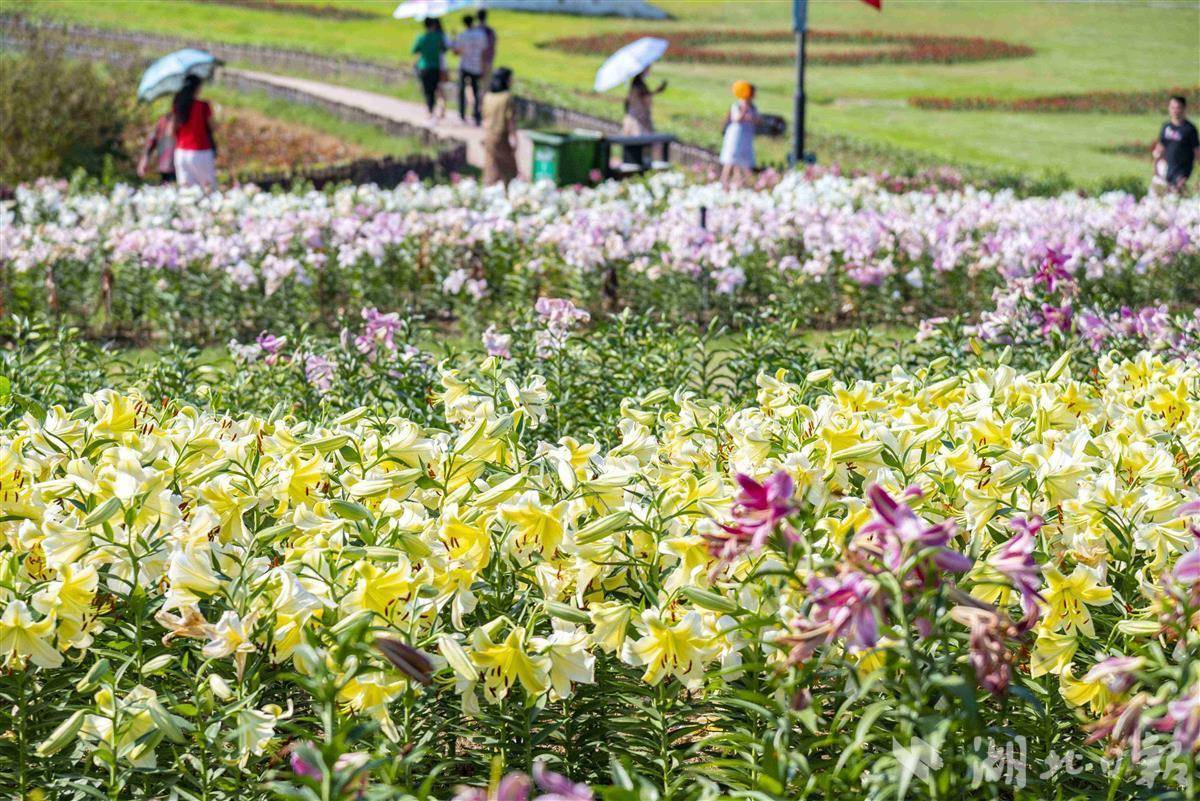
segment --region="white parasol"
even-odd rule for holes
[[[628,81],[642,72],[648,67],[662,57],[668,46],[667,40],[653,37],[643,37],[622,48],[609,57],[597,72],[593,90],[600,92],[607,91]]]
[[[476,4],[471,0],[406,0],[395,9],[392,16],[397,19],[416,19],[439,18]]]

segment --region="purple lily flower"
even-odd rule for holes
[[[1200,516],[1200,500],[1196,500],[1181,505],[1176,511],[1177,516],[1182,517],[1195,515],[1196,516]]]
[[[318,782],[322,780],[323,774],[322,769],[307,758],[298,748],[294,748],[291,752],[289,762],[294,774],[298,776],[306,777]],[[303,743],[304,748],[312,748],[312,743]]]
[[[264,330],[256,337],[256,342],[266,355],[264,361],[269,365],[273,365],[277,362],[280,352],[286,343],[286,338],[277,337]]]
[[[1123,704],[1109,707],[1104,716],[1084,727],[1090,733],[1085,742],[1090,744],[1108,738],[1114,747],[1122,747],[1126,744],[1131,745],[1131,756],[1134,763],[1140,759],[1143,728],[1143,714],[1150,698],[1144,693],[1140,693]]]
[[[526,801],[529,797],[531,786],[530,780],[525,774],[518,772],[512,772],[501,779],[496,789],[495,798],[488,801]]]
[[[1168,703],[1165,715],[1153,723],[1153,728],[1162,732],[1174,732],[1173,740],[1179,746],[1183,753],[1188,754],[1200,750],[1200,690],[1194,690],[1189,694]]]
[[[306,379],[321,395],[326,392],[332,387],[335,371],[335,365],[325,357],[315,354],[307,354],[304,359],[304,368]]]
[[[490,325],[485,331],[482,336],[482,341],[486,351],[489,356],[496,356],[505,359],[511,359],[511,353],[510,349],[512,337],[498,331],[494,325]]]
[[[1173,569],[1172,575],[1176,582],[1186,585],[1195,585],[1200,584],[1200,550],[1192,550],[1180,558]]]
[[[970,558],[946,547],[957,531],[952,519],[930,525],[917,516],[907,503],[894,499],[879,485],[871,485],[867,491],[868,498],[878,516],[859,530],[856,545],[868,553],[878,553],[885,567],[892,572],[898,571],[903,564],[906,546],[914,546],[920,550],[937,549],[932,560],[938,569],[947,572],[965,572],[974,564]],[[905,492],[905,498],[919,497],[920,490],[914,487]]]
[[[452,801],[528,801],[530,795],[531,785],[530,778],[520,771],[514,771],[501,778],[491,793],[488,788],[479,787],[461,786],[457,787]]]
[[[1073,311],[1070,303],[1059,306],[1043,303],[1041,307],[1042,323],[1039,331],[1043,336],[1055,330],[1065,333],[1070,330]]]
[[[1136,682],[1136,670],[1146,662],[1143,657],[1113,656],[1105,659],[1095,665],[1084,675],[1083,679],[1088,682],[1101,681],[1109,691],[1115,694],[1125,693]]]
[[[734,521],[730,524],[720,524],[724,534],[707,534],[710,553],[723,562],[729,561],[747,549],[756,552],[762,548],[781,520],[785,519],[792,509],[791,497],[794,490],[794,481],[787,472],[780,470],[760,484],[748,476],[739,473],[736,478],[741,488],[735,499],[732,512]]]
[[[1191,525],[1190,530],[1194,538],[1196,547],[1186,553],[1179,558],[1170,574],[1171,578],[1177,583],[1191,588],[1191,593],[1196,602],[1200,602],[1200,528]],[[1179,517],[1194,516],[1200,516],[1200,500],[1184,503],[1175,511]]]
[[[879,615],[875,585],[860,573],[850,573],[838,578],[818,578],[809,583],[814,596],[813,621],[830,626],[830,638],[846,638],[852,650],[864,650],[874,647],[879,641]]]
[[[575,783],[565,776],[546,769],[544,761],[538,761],[533,764],[533,778],[544,792],[534,801],[593,801],[594,795],[591,789],[584,783]]]
[[[739,523],[755,530],[752,547],[759,550],[762,546],[777,522],[787,516],[791,510],[791,497],[794,490],[794,481],[787,472],[780,470],[760,484],[744,474],[738,474],[737,478],[741,491],[735,500],[734,514]]]
[[[1007,578],[1020,593],[1022,610],[1024,615],[1018,626],[1022,632],[1031,630],[1039,618],[1041,610],[1039,602],[1046,602],[1040,591],[1042,578],[1039,566],[1032,555],[1035,548],[1037,534],[1044,525],[1043,519],[1038,515],[1029,519],[1018,517],[1012,519],[1009,526],[1019,533],[1001,546],[995,554],[988,560],[988,564]]]
[[[1046,287],[1047,292],[1053,293],[1060,281],[1068,283],[1071,279],[1071,274],[1062,267],[1067,261],[1066,255],[1052,248],[1048,248],[1046,257],[1034,278],[1034,283],[1043,283]]]
[[[981,686],[994,695],[1003,695],[1011,682],[1014,655],[1007,646],[1008,640],[1017,634],[1015,627],[1006,617],[994,609],[964,605],[953,608],[950,613],[955,620],[968,626],[970,630],[968,662],[972,667]]]

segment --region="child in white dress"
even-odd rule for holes
[[[727,188],[733,185],[741,186],[748,181],[755,166],[754,139],[755,129],[758,119],[758,112],[752,101],[755,93],[753,85],[745,81],[738,80],[733,85],[733,93],[736,99],[731,108],[727,118],[719,160],[722,165],[721,183]]]

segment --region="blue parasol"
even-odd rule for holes
[[[187,76],[194,75],[204,79],[212,78],[215,67],[223,63],[211,54],[200,49],[186,48],[174,52],[157,60],[146,69],[139,84],[137,96],[140,101],[149,101],[161,96],[174,93],[180,90]]]

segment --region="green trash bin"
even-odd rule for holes
[[[591,183],[590,172],[601,167],[601,148],[603,137],[598,133],[586,131],[565,132],[531,130],[528,134],[533,144],[533,158],[532,177],[533,181],[550,180],[559,185],[582,184]]]

